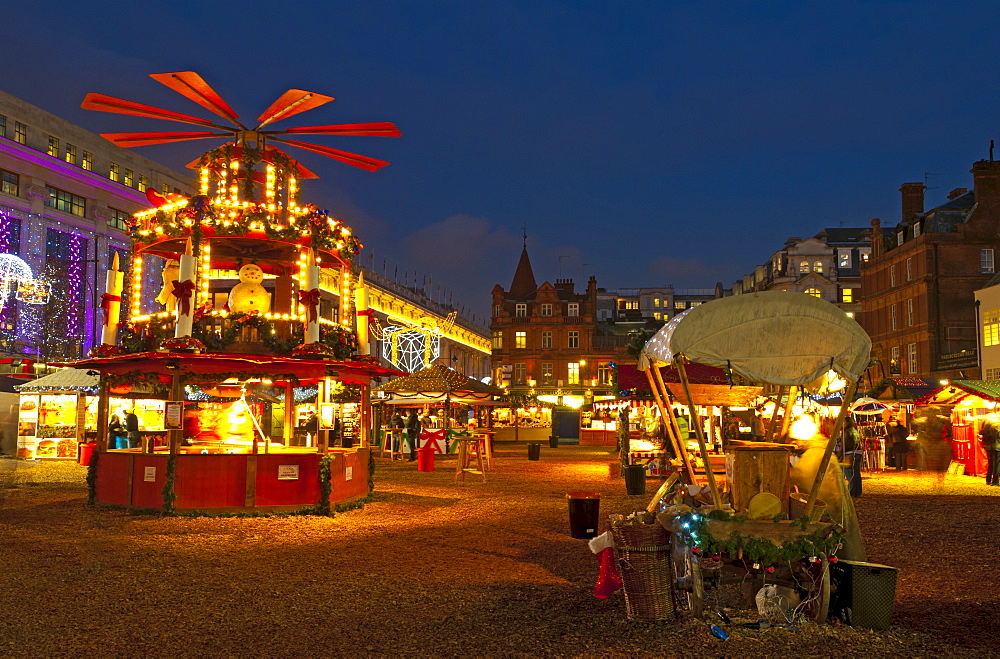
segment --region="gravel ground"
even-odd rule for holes
[[[732,628],[726,642],[711,636],[708,623],[690,620],[655,623],[628,621],[622,592],[602,602],[592,596],[598,563],[583,541],[568,537],[567,491],[600,491],[602,516],[644,508],[649,496],[627,496],[622,480],[608,480],[610,456],[605,448],[543,446],[541,461],[527,461],[524,430],[520,443],[497,442],[497,461],[486,482],[453,483],[454,458],[439,459],[436,472],[417,472],[415,464],[379,460],[374,499],[363,508],[329,517],[163,518],[87,508],[83,467],[64,463],[0,462],[0,656],[300,656],[469,656],[997,656],[1000,603],[993,560],[998,547],[997,516],[1000,488],[987,488],[981,479],[890,472],[865,479],[865,494],[857,505],[870,561],[900,568],[893,628],[879,632],[836,624],[756,631]]]

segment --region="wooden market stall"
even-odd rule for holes
[[[914,402],[914,417],[927,418],[926,410],[934,409],[947,417],[940,432],[935,433],[935,438],[950,443],[950,460],[960,466],[960,473],[980,477],[986,476],[988,460],[979,432],[987,421],[1000,427],[1000,415],[997,411],[997,406],[1000,401],[1000,384],[996,381],[970,380],[952,380]],[[924,451],[929,438],[919,437],[919,450]],[[941,468],[941,464],[931,464],[931,468]]]

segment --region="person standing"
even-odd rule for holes
[[[404,420],[397,409],[391,418],[390,425],[391,430],[387,439],[390,443],[390,450],[393,452],[399,452],[401,449],[401,443],[402,439],[401,435],[405,426]]]
[[[764,440],[765,436],[765,429],[763,419],[763,408],[762,406],[755,409],[753,417],[751,420],[751,432],[753,441],[759,442]]]
[[[125,432],[124,428],[117,414],[113,414],[110,419],[108,437],[109,449],[114,449],[123,448],[119,443]]]
[[[139,425],[137,416],[134,407],[125,414],[124,423],[130,449],[131,448],[139,448],[141,441],[141,436],[139,430]]]
[[[991,419],[987,419],[983,424],[980,431],[980,438],[987,457],[987,463],[986,484],[992,486],[1000,486],[1000,431]]]
[[[861,468],[862,468],[863,453],[860,435],[852,418],[848,417],[844,421],[844,427],[842,435],[845,462],[849,462],[851,466],[844,469],[845,475],[848,481],[848,490],[851,497],[856,499],[861,497],[862,493]]]
[[[421,426],[420,421],[415,410],[411,410],[406,420],[405,424],[407,435],[407,442],[410,448],[409,461],[415,461],[417,458],[416,450]]]
[[[909,447],[907,439],[909,432],[907,428],[899,423],[896,419],[892,419],[889,423],[887,442],[892,447],[896,470],[907,470],[907,459],[909,451]]]

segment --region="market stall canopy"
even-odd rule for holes
[[[502,390],[460,373],[454,369],[434,364],[409,375],[396,379],[372,389],[374,394],[388,394],[389,399],[397,399],[401,402],[416,404],[423,402],[439,402],[445,399],[479,402],[488,401],[495,396],[502,394]]]
[[[885,401],[914,401],[923,397],[940,388],[939,382],[910,377],[897,377],[884,378],[874,386],[866,393],[868,397]]]
[[[700,305],[674,318],[656,333],[644,346],[640,368],[648,364],[671,364],[679,353],[692,362],[730,369],[752,382],[801,386],[817,381],[830,369],[849,380],[858,380],[869,364],[871,341],[860,325],[835,305],[807,294],[781,291],[766,291],[716,299]]]
[[[81,391],[87,394],[96,394],[99,387],[99,375],[90,375],[88,369],[76,369],[70,368],[60,370],[32,381],[17,385],[15,389],[22,393],[67,392],[76,392]]]
[[[716,406],[749,406],[760,394],[762,388],[758,386],[746,386],[734,385],[728,378],[724,369],[702,364],[691,363],[686,367],[693,398],[697,404]],[[635,366],[623,364],[618,366],[618,386],[622,395],[638,398],[653,398],[647,377]],[[660,370],[661,376],[672,395],[679,400],[685,400],[677,369],[664,365]]]
[[[948,385],[941,386],[937,389],[915,401],[915,405],[958,405],[970,398],[979,398],[987,401],[1000,402],[1000,382],[996,381],[970,380],[951,380]]]

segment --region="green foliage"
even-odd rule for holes
[[[176,456],[172,454],[167,457],[166,473],[165,482],[162,490],[163,506],[163,511],[165,515],[172,515],[175,511],[174,502],[177,496],[175,492]]]
[[[331,457],[328,455],[323,455],[320,460],[319,471],[319,477],[320,497],[316,507],[316,514],[325,515],[329,515],[331,510],[330,501],[330,497],[332,489],[331,480]]]
[[[697,547],[706,555],[718,555],[725,554],[734,557],[740,554],[752,561],[767,565],[796,560],[821,554],[833,555],[845,539],[844,531],[835,526],[826,527],[809,534],[805,534],[809,521],[808,517],[799,518],[793,522],[802,529],[803,535],[795,540],[776,545],[770,539],[741,534],[739,530],[732,531],[728,538],[718,538],[712,535],[708,528],[708,519],[736,522],[747,521],[746,517],[734,516],[724,511],[714,510],[706,517],[695,512],[680,517],[680,525],[688,524],[683,533],[687,545]],[[781,515],[775,517],[774,524],[787,523]]]
[[[369,473],[368,484],[369,494],[373,493],[375,486],[375,482],[374,477],[376,469],[376,463],[374,455],[375,451],[372,449],[369,450],[369,461],[368,459]]]
[[[646,329],[635,329],[628,332],[629,342],[626,347],[627,353],[633,358],[638,359],[646,342],[656,333],[656,330]]]
[[[97,470],[99,455],[98,451],[94,451],[91,457],[87,472],[86,481],[88,490],[87,503],[89,506],[93,506],[96,501],[96,492]]]

